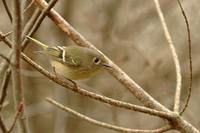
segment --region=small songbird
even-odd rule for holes
[[[100,70],[105,67],[110,67],[104,56],[95,50],[88,48],[77,46],[66,46],[68,47],[62,46],[48,46],[35,39],[28,36],[27,35],[27,39],[28,39],[36,44],[42,48],[41,52],[40,50],[39,52],[47,55],[50,59],[51,64],[55,69],[56,73],[57,73],[64,76],[65,77],[74,80],[84,79],[89,77],[93,75]]]

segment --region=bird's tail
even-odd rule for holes
[[[46,50],[48,47],[48,46],[37,40],[29,36],[26,36],[26,38],[33,42],[40,47],[44,49],[42,50]]]

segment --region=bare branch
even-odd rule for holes
[[[7,133],[8,131],[8,130],[5,124],[4,123],[4,122],[1,115],[0,116],[0,127],[3,133]]]
[[[12,24],[12,16],[8,6],[6,2],[6,0],[2,0],[4,6],[9,18]]]
[[[9,65],[10,63],[10,61],[5,55],[1,54],[0,53],[0,57],[4,59]]]
[[[190,30],[189,23],[186,16],[185,12],[179,0],[177,0],[178,3],[180,8],[186,24],[188,39],[188,45],[189,61],[189,79],[188,92],[188,96],[187,94],[185,105],[184,104],[183,108],[180,112],[180,114],[184,114],[183,113],[186,109],[189,103],[190,98],[192,89],[192,83],[193,77],[192,70],[193,72],[192,65],[192,50],[191,39]]]
[[[33,26],[37,20],[41,13],[42,12],[38,9],[36,9],[33,14],[32,16],[26,24],[23,31],[22,35],[23,37],[27,35],[25,34],[29,34],[28,33],[33,27]]]
[[[11,73],[11,71],[7,70],[4,76],[4,77],[1,88],[0,104],[0,112],[2,110],[3,106],[3,104],[7,95],[7,89],[10,77]]]
[[[179,61],[178,56],[177,54],[173,43],[169,32],[162,12],[160,7],[159,0],[154,0],[154,1],[157,11],[158,14],[165,34],[165,36],[168,42],[172,55],[176,70],[176,88],[174,104],[174,111],[178,113],[179,113],[180,104],[181,90],[181,81],[182,79],[181,74],[181,70]]]
[[[16,114],[14,118],[14,120],[10,128],[11,129],[8,129],[7,133],[13,132],[12,131],[14,128],[18,119],[20,119],[20,115],[23,111],[23,102],[21,102],[18,107],[18,109]]]
[[[134,129],[126,128],[118,126],[113,125],[99,121],[88,117],[75,111],[76,110],[70,109],[70,108],[63,105],[50,98],[47,98],[46,100],[57,107],[77,117],[82,120],[84,120],[95,125],[105,128],[114,130],[119,132],[136,133],[162,133],[171,129],[171,125],[170,127],[169,125],[158,129],[150,130],[146,130]]]
[[[24,10],[23,13],[27,12],[34,3],[34,0],[31,0],[31,1]]]
[[[12,31],[4,34],[1,32],[0,33],[1,34],[0,37],[0,41],[4,40],[5,38],[6,37],[10,35],[11,33],[12,35]]]
[[[52,9],[58,0],[51,0],[49,3],[49,4],[42,12],[36,21],[33,26],[28,33],[27,36],[33,36],[34,34],[37,30],[46,16],[47,14],[51,9],[51,7]],[[25,38],[25,39],[22,44],[22,52],[24,49],[24,47],[25,49],[29,41]]]
[[[5,59],[0,65],[0,75],[4,75],[2,74],[8,69],[10,61],[9,58],[11,57],[13,50],[11,50],[8,55]],[[9,42],[5,35],[7,34],[3,34],[0,30],[0,42],[1,40],[5,42],[3,43],[5,43],[10,47],[12,47],[12,43],[9,43],[10,41]],[[6,56],[3,55],[0,57],[4,58]]]
[[[11,66],[12,74],[13,92],[14,98],[14,102],[17,109],[18,107],[18,105],[22,103],[23,104],[24,104],[23,87],[22,88],[21,75],[21,62],[20,64],[21,49],[22,37],[21,39],[22,31],[22,1],[20,0],[13,0],[13,52],[11,60],[12,65]],[[19,119],[18,122],[18,126],[19,132],[23,133],[27,133],[27,129],[25,121],[24,121],[21,119]],[[23,114],[24,111],[23,110],[21,114]]]

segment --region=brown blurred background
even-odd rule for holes
[[[72,26],[117,64],[134,80],[140,85],[158,101],[171,109],[173,106],[174,92],[176,81],[175,70],[171,54],[160,23],[155,7],[154,2],[149,0],[59,0],[56,5],[55,8]],[[26,115],[29,119],[30,129],[31,133],[116,133],[113,131],[92,125],[56,108],[45,101],[45,97],[50,97],[71,108],[79,112],[96,119],[113,124],[131,128],[148,129],[152,129],[163,126],[164,122],[158,118],[140,113],[112,107],[90,99],[70,91],[52,82],[24,62],[23,63],[23,86],[25,90],[26,111]],[[189,21],[191,29],[193,65],[194,77],[192,93],[190,103],[188,108],[183,116],[196,127],[200,130],[200,119],[199,115],[200,109],[199,103],[200,97],[200,70],[199,51],[200,47],[199,43],[199,39],[200,4],[198,0],[181,0]],[[183,82],[182,101],[183,103],[187,91],[189,70],[188,51],[186,27],[179,7],[176,1],[168,0],[160,0],[161,6],[163,12],[178,54],[182,70]],[[125,88],[106,72],[104,72],[86,80],[78,81],[79,84],[83,84],[89,90],[116,99],[136,104],[141,105]],[[75,45],[47,16],[34,37],[41,41],[50,45]],[[33,52],[39,48],[30,44],[24,52],[30,57],[41,65],[51,71],[51,68],[45,56]],[[9,94],[7,101],[8,105],[4,109],[3,113],[8,125],[11,122],[14,114],[13,107],[13,99],[11,83],[10,81]],[[11,25],[3,6],[0,1],[0,31],[6,33],[12,29]],[[25,13],[25,22],[30,18],[36,6],[35,5]],[[7,54],[9,49],[0,41],[1,53]],[[171,131],[167,133],[172,133],[176,131]]]

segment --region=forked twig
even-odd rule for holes
[[[7,133],[10,133],[14,128],[18,119],[20,118],[20,116],[23,111],[23,102],[21,102],[18,107],[17,112],[14,118],[14,120],[11,126],[8,130]]]
[[[1,41],[11,34],[12,34],[12,31],[9,32],[4,34],[1,32],[0,31],[1,36],[0,37],[0,41]]]
[[[8,131],[8,130],[5,124],[1,115],[0,116],[0,127],[3,133],[7,133]]]
[[[174,111],[178,113],[179,113],[180,108],[180,104],[181,90],[181,81],[182,79],[181,74],[181,70],[179,61],[178,56],[176,52],[176,50],[173,43],[169,32],[167,26],[166,22],[160,7],[159,0],[154,0],[154,1],[156,8],[158,14],[164,31],[165,36],[168,42],[172,55],[176,70],[176,89],[175,93],[174,106]]]

